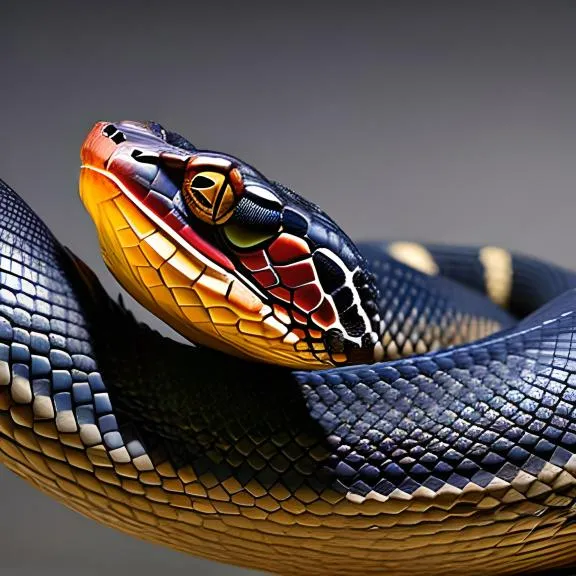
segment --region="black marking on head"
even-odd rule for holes
[[[360,337],[365,333],[366,329],[365,323],[358,311],[358,306],[355,304],[347,310],[340,314],[340,319],[343,326],[348,334],[353,337]]]
[[[283,226],[286,231],[301,237],[304,237],[308,231],[308,221],[302,215],[288,207],[283,210],[282,221]]]
[[[324,339],[324,343],[328,352],[332,354],[339,354],[345,352],[345,339],[343,333],[338,329],[333,328],[328,330],[325,334]]]
[[[132,158],[139,162],[154,165],[159,165],[160,159],[158,155],[147,153],[137,149],[134,149],[131,154]]]
[[[313,256],[313,259],[320,282],[322,286],[327,293],[331,294],[337,290],[345,284],[346,277],[344,272],[337,263],[323,253],[316,251]]]
[[[354,298],[352,290],[348,286],[344,286],[332,294],[335,304],[339,312],[341,313],[348,309],[353,303],[353,298]]]
[[[105,136],[110,137],[117,131],[117,129],[113,124],[109,124],[103,128],[102,132]]]
[[[117,144],[120,144],[125,141],[126,141],[126,137],[123,132],[119,131],[118,131],[113,135],[109,138]]]

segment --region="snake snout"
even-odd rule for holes
[[[96,123],[91,129],[82,146],[80,154],[82,165],[103,169],[106,163],[118,144],[122,141],[123,133],[116,128],[113,123],[101,121]]]
[[[102,121],[95,123],[85,140],[81,149],[81,157],[82,165],[105,169],[107,162],[120,145],[128,141],[134,144],[140,144],[145,147],[152,145],[153,147],[166,140],[166,132],[161,125],[155,122],[125,121],[116,122]]]

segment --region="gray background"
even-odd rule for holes
[[[576,215],[576,2],[561,1],[347,2],[128,2],[33,2],[0,0],[0,175],[24,197],[59,237],[96,270],[113,294],[119,290],[101,262],[93,227],[77,196],[79,146],[94,120],[154,119],[188,136],[197,146],[234,153],[323,206],[355,238],[404,237],[461,243],[496,243],[575,267]],[[0,467],[1,574],[96,575],[197,573],[230,575],[248,572],[196,559],[138,541],[73,514]],[[140,317],[151,318],[138,307]]]

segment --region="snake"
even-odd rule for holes
[[[57,238],[16,192],[0,180],[0,461],[18,476],[66,506],[98,522],[147,541],[218,562],[284,575],[483,575],[544,573],[576,562],[576,347],[576,274],[556,264],[494,246],[455,246],[406,240],[353,242],[324,210],[235,156],[198,148],[181,135],[153,122],[96,122],[82,145],[79,191],[83,203],[94,224],[105,264],[128,293],[184,338],[181,342],[163,335],[138,320],[121,299],[110,298],[95,273]]]

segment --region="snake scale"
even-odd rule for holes
[[[209,559],[285,575],[318,574],[524,574],[574,563],[576,474],[576,291],[576,275],[560,267],[493,247],[467,248],[399,242],[352,243],[321,210],[237,159],[196,149],[185,139],[153,123],[97,123],[82,149],[81,196],[97,227],[106,262],[123,287],[197,345],[186,345],[166,338],[137,321],[122,303],[109,298],[90,269],[57,240],[14,190],[0,180],[0,460],[15,473],[74,510],[137,537]]]

